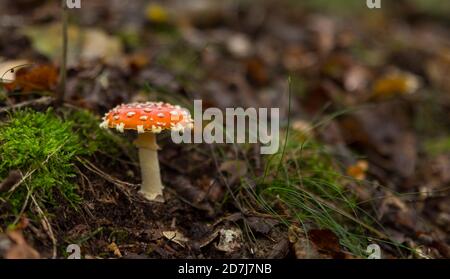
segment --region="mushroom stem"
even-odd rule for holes
[[[139,158],[140,162],[142,179],[142,183],[140,192],[148,199],[151,201],[164,202],[163,192],[162,191],[164,187],[161,180],[160,173],[159,163],[157,154],[158,146],[156,140],[156,135],[152,133],[140,133],[134,143],[138,147],[139,151]]]

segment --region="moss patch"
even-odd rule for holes
[[[73,121],[63,122],[55,116],[51,109],[43,113],[26,110],[11,115],[10,119],[0,130],[0,177],[4,178],[10,170],[20,170],[26,179],[11,193],[2,194],[13,207],[14,213],[18,213],[27,196],[29,190],[42,201],[49,203],[55,203],[54,195],[56,191],[74,205],[80,201],[76,191],[76,186],[69,180],[74,176],[72,162],[75,156],[87,154],[87,152],[81,145],[79,137],[72,130]]]
[[[31,193],[42,206],[47,209],[64,202],[75,208],[80,204],[81,198],[77,192],[76,167],[77,157],[90,157],[101,148],[113,155],[120,152],[119,141],[118,137],[98,127],[99,118],[84,110],[68,112],[61,116],[51,108],[44,112],[38,112],[31,110],[18,111],[10,115],[6,121],[0,126],[0,181],[6,178],[11,170],[19,170],[22,174],[23,178],[12,191],[0,193],[0,199],[7,202],[10,206],[13,215],[19,214]]]

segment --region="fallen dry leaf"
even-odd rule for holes
[[[107,246],[109,247],[107,247],[109,251],[113,252],[114,255],[118,257],[122,257],[122,254],[120,250],[115,242],[112,242],[112,243]]]
[[[26,60],[12,60],[10,61],[5,61],[0,63],[0,82],[3,83],[10,83],[14,81],[15,79],[17,70],[22,67],[29,66],[29,62]]]
[[[247,77],[250,81],[252,83],[258,86],[262,86],[266,85],[269,81],[269,74],[265,64],[264,64],[262,60],[256,57],[252,58],[251,58],[246,61]]]
[[[357,180],[364,180],[366,177],[366,173],[368,169],[369,166],[367,161],[365,160],[359,160],[355,163],[357,164],[352,165],[347,168],[346,173]]]
[[[7,248],[7,250],[4,254],[4,259],[39,259],[40,255],[35,249],[28,245],[28,244],[24,238],[22,232],[18,230],[8,231],[7,235],[10,241]]]
[[[341,253],[341,250],[339,242],[339,238],[331,230],[325,229],[313,229],[308,231],[308,235],[311,240],[318,248],[320,252],[328,254],[335,258]]]
[[[288,237],[289,241],[292,245],[295,255],[297,259],[317,259],[322,258],[317,249],[310,240],[305,237],[304,231],[295,225],[291,225],[288,231]]]
[[[373,88],[373,96],[377,99],[384,99],[392,97],[396,95],[402,95],[415,93],[419,89],[420,83],[418,77],[410,73],[395,71],[397,72],[390,73],[382,77],[375,82]]]
[[[13,82],[3,84],[6,90],[11,91],[20,91],[26,93],[48,91],[54,90],[58,82],[58,70],[52,65],[48,64],[46,65],[37,65],[37,66],[21,68],[17,70],[15,78]]]
[[[145,11],[146,18],[150,21],[150,22],[159,24],[168,23],[169,19],[169,15],[168,11],[165,7],[158,4],[152,3],[150,3],[147,7]]]
[[[185,247],[185,245],[189,240],[188,238],[184,236],[184,234],[178,231],[163,231],[162,233],[164,237],[173,242],[183,247]]]

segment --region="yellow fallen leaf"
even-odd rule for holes
[[[356,179],[357,180],[364,180],[366,177],[366,173],[368,169],[369,166],[367,161],[365,160],[358,160],[356,164],[348,167],[346,172],[347,172],[348,175]]]
[[[114,255],[118,257],[122,257],[122,255],[116,243],[114,242],[113,242],[107,247],[109,251],[113,252]]]
[[[415,93],[419,89],[420,83],[418,77],[410,73],[402,72],[395,72],[386,75],[377,80],[374,84],[373,89],[373,96],[376,98],[387,98],[392,97],[398,95],[402,95]]]
[[[147,6],[146,11],[146,17],[150,22],[162,24],[163,23],[167,23],[169,19],[169,16],[167,11],[163,6],[156,4],[152,3]]]

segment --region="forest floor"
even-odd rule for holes
[[[395,1],[378,10],[370,10],[360,1],[238,1],[124,1],[82,1],[82,8],[69,10],[67,80],[64,102],[58,102],[57,97],[62,51],[61,8],[54,1],[18,0],[10,3],[0,2],[0,73],[4,82],[0,88],[0,258],[66,258],[74,251],[67,246],[77,244],[84,258],[367,258],[379,247],[382,258],[450,258],[450,9],[449,5],[436,6],[437,1]],[[167,133],[158,136],[160,165],[166,203],[149,202],[138,193],[141,176],[133,133],[122,134],[100,129],[101,117],[118,104],[150,101],[168,102],[192,109],[193,100],[203,100],[203,108],[280,108],[281,133],[279,153],[261,156],[259,144],[174,144]]]

